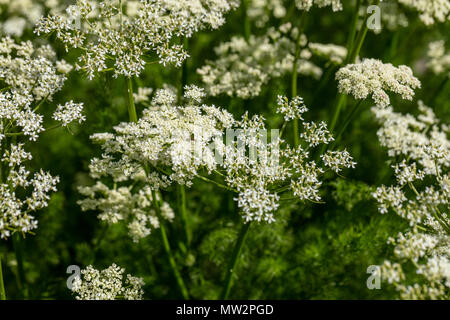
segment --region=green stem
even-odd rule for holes
[[[332,74],[334,74],[339,65],[333,65],[335,64],[328,66],[326,71],[325,72],[322,76],[316,89],[313,95],[313,101],[317,101],[317,98],[318,100],[320,94],[327,85],[330,79]]]
[[[222,184],[208,178],[200,175],[195,176],[206,182],[212,183],[219,187],[223,189],[237,193],[238,193],[237,190],[234,189]]]
[[[189,229],[187,220],[186,199],[185,185],[178,185],[178,192],[179,200],[178,207],[180,212],[180,216],[183,230],[185,245],[189,246],[191,239],[191,234]],[[188,72],[187,67],[187,61],[185,60],[179,70],[178,75],[178,79],[177,102],[180,106],[182,103],[182,99],[184,87],[186,85]],[[184,37],[183,39],[180,39],[180,44],[182,44],[187,51],[188,47],[188,38]]]
[[[397,30],[394,34],[391,41],[389,52],[389,56],[388,61],[391,61],[396,54],[400,37],[400,32]]]
[[[182,224],[185,241],[188,247],[191,241],[191,234],[188,223],[187,219],[186,198],[185,186],[180,184],[178,188],[179,192],[179,206],[180,216]]]
[[[244,36],[246,41],[248,42],[249,39],[251,34],[251,27],[250,20],[249,20],[247,12],[248,8],[249,0],[243,0],[243,12],[244,18],[243,16],[244,22]]]
[[[168,259],[174,276],[181,294],[185,300],[189,300],[189,294],[179,271],[171,250],[167,235],[166,230],[164,226],[164,220],[162,216],[159,201],[157,200],[156,193],[153,189],[152,191],[152,195],[154,208],[156,213],[159,220],[161,237],[163,243],[164,249]]]
[[[248,222],[243,225],[239,233],[238,238],[232,253],[231,259],[228,266],[227,273],[223,290],[221,296],[221,300],[225,300],[228,299],[229,293],[231,288],[232,282],[233,273],[236,266],[237,261],[239,257],[249,229],[252,222]]]
[[[330,133],[333,133],[336,126],[339,115],[342,109],[346,104],[347,96],[343,94],[339,94],[338,99],[337,106],[336,104],[335,112],[331,121],[331,123],[329,129]],[[321,148],[318,150],[320,151],[315,154],[314,160],[317,161],[321,155],[325,153],[329,146],[327,144],[323,144]]]
[[[441,93],[446,86],[450,78],[450,76],[446,76],[445,78],[438,87],[436,91],[435,91],[433,96],[431,100],[431,107],[434,107],[434,105],[438,98]]]
[[[351,111],[348,115],[340,129],[337,132],[333,145],[337,144],[341,137],[343,133],[349,124],[354,118],[357,113],[357,111],[363,100],[359,100],[355,105]]]
[[[13,236],[13,245],[16,257],[18,270],[19,288],[23,293],[24,298],[27,299],[28,295],[28,293],[26,287],[26,281],[23,264],[22,245],[22,244],[19,233],[15,233]]]
[[[291,98],[297,97],[297,93],[298,67],[298,61],[300,56],[301,46],[301,38],[306,21],[307,14],[306,11],[303,11],[300,20],[300,24],[298,30],[298,34],[296,42],[296,46],[295,50],[293,67],[292,71],[291,88]],[[299,136],[299,122],[297,118],[294,118],[293,122],[293,126],[294,142],[295,147],[298,147],[300,143]]]
[[[352,41],[347,44],[352,46],[348,48],[348,54],[346,64],[351,64],[355,62],[356,58],[359,54],[367,34],[368,30],[367,22],[369,17],[368,13],[364,20],[354,45]],[[346,96],[343,94],[339,94],[337,105],[331,122],[330,128],[330,132],[333,132],[334,130],[341,111],[345,105],[346,101]],[[357,21],[357,16],[354,21],[353,29]]]
[[[347,41],[347,56],[345,61],[347,62],[349,60],[351,52],[352,51],[356,33],[357,29],[357,24],[359,16],[359,11],[361,3],[361,0],[357,0],[357,2],[354,11],[355,9],[352,20],[351,25],[352,26]]]
[[[344,94],[339,94],[339,96],[337,104],[335,110],[335,112],[332,119],[329,130],[332,133],[334,130],[336,126],[339,115],[342,109],[346,103],[347,96]]]
[[[2,257],[0,254],[0,300],[6,300],[6,296],[4,284],[2,268]]]
[[[352,49],[352,51],[347,62],[348,63],[354,63],[359,55],[361,49],[367,34],[368,30],[367,22],[369,17],[368,15],[367,15],[363,22],[363,24],[358,34],[355,45]]]
[[[131,77],[127,77],[126,79],[127,83],[128,101],[128,110],[129,118],[130,122],[137,122],[137,117],[135,105],[134,101],[133,90],[132,79]]]

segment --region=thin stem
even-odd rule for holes
[[[336,126],[339,115],[343,107],[346,103],[347,97],[345,94],[339,94],[338,99],[337,105],[335,109],[335,112],[332,119],[329,129],[330,133],[333,133]],[[323,144],[318,153],[316,153],[315,160],[316,161],[317,161],[319,156],[323,154],[327,150],[328,146],[327,144]]]
[[[48,94],[44,99],[41,100],[33,110],[33,112],[36,112],[47,100],[49,96]]]
[[[16,257],[18,270],[18,275],[20,290],[24,291],[23,292],[23,295],[26,299],[28,295],[26,288],[26,282],[24,270],[23,266],[22,245],[21,241],[20,236],[17,232],[13,236],[13,245]]]
[[[2,268],[2,257],[0,254],[0,300],[6,300],[6,296],[4,284]]]
[[[330,132],[333,132],[336,126],[338,118],[339,118],[340,111],[341,111],[343,107],[346,103],[347,96],[344,94],[340,94],[338,98],[338,100],[332,120],[329,128]]]
[[[221,300],[226,300],[228,298],[232,283],[232,278],[234,270],[236,266],[237,261],[239,257],[249,229],[252,222],[250,222],[243,224],[243,225],[239,233],[238,238],[232,253],[231,259],[228,266],[227,273],[223,290],[221,296]]]
[[[352,51],[356,33],[357,29],[357,24],[359,15],[359,11],[361,3],[361,0],[357,0],[354,13],[353,16],[351,26],[352,26],[349,34],[349,38],[347,40],[347,54],[346,60],[347,62],[350,57],[351,51]]]
[[[225,185],[219,183],[215,181],[200,175],[195,176],[201,179],[205,181],[205,182],[209,182],[214,184],[221,188],[225,189],[229,191],[236,192],[237,194],[237,191]]]
[[[24,135],[24,132],[8,132],[10,133],[5,133],[5,136],[11,137],[15,137]],[[62,127],[62,123],[59,123],[44,129],[43,131],[46,132]]]
[[[166,254],[174,276],[176,280],[180,292],[184,299],[189,300],[189,294],[179,271],[171,250],[167,235],[166,230],[164,226],[163,219],[161,212],[159,201],[156,196],[156,192],[152,189],[152,195],[154,208],[156,213],[159,220],[160,227],[159,227],[164,248]]]
[[[188,247],[191,241],[191,234],[188,223],[187,219],[186,198],[185,186],[184,185],[180,185],[178,186],[179,196],[179,206],[180,216],[182,224],[185,241]]]
[[[337,132],[333,145],[338,143],[343,133],[347,127],[354,118],[363,100],[359,100],[355,105],[349,114],[348,114],[346,119],[341,127]]]
[[[184,239],[186,246],[189,246],[191,239],[191,235],[188,224],[187,220],[186,199],[185,185],[178,185],[178,208],[180,212],[180,216],[184,235]],[[187,69],[187,61],[185,60],[182,65],[177,75],[178,77],[177,81],[178,83],[177,98],[177,102],[180,106],[182,104],[182,100],[184,87],[187,81],[188,70]],[[188,38],[184,37],[179,39],[181,46],[182,44],[187,51],[188,48]]]
[[[335,64],[328,66],[326,71],[325,72],[322,76],[317,87],[313,95],[313,101],[317,101],[318,98],[320,94],[326,86],[328,83],[330,79],[332,74],[334,74],[339,65],[333,65]]]
[[[388,61],[391,61],[396,54],[400,37],[400,32],[397,30],[394,34],[392,38],[390,47],[389,52],[389,56]]]
[[[348,54],[346,64],[355,62],[356,58],[359,54],[367,34],[368,30],[367,22],[369,17],[368,13],[364,20],[360,30],[357,37],[356,41],[353,45],[353,41],[349,41],[348,45],[353,46],[348,48]],[[345,105],[346,101],[346,95],[340,93],[333,117],[331,123],[330,128],[330,132],[333,132],[335,128],[337,122],[341,111]],[[356,24],[358,20],[357,17],[352,21]],[[376,0],[376,4],[380,3]],[[359,13],[355,12],[356,15]]]
[[[133,90],[132,79],[131,77],[127,77],[126,79],[127,83],[128,101],[128,110],[129,118],[130,122],[137,122],[137,117],[135,105],[134,101]]]
[[[437,214],[441,212],[439,210],[436,206],[436,210],[432,210],[433,214],[438,222],[447,232],[450,232],[450,228],[449,227],[445,222],[441,215],[439,215]],[[408,184],[411,189],[415,193],[417,197],[420,197],[420,193],[417,190],[412,182],[408,182]]]
[[[434,105],[439,96],[443,90],[446,86],[450,78],[449,76],[446,76],[445,78],[438,87],[434,93],[434,94],[432,98],[431,103],[432,107],[434,107]]]
[[[246,41],[248,42],[249,39],[251,34],[251,27],[250,20],[247,13],[248,5],[250,1],[251,0],[243,0],[243,10],[244,18],[243,16],[244,22],[244,36]]]
[[[306,11],[303,11],[300,20],[300,25],[299,25],[295,51],[293,67],[292,71],[291,88],[291,98],[297,97],[297,91],[298,69],[298,61],[300,56],[301,46],[301,37],[303,33],[304,26],[306,22]],[[300,142],[299,139],[299,122],[297,118],[294,118],[293,122],[293,126],[294,142],[295,147],[298,147]]]
[[[350,55],[349,63],[354,63],[359,55],[361,49],[364,41],[366,37],[368,31],[367,22],[368,17],[367,16],[363,23],[363,26],[358,35],[358,36],[355,48],[354,49],[351,56]]]
[[[367,23],[369,18],[369,14],[367,13],[358,34],[356,41],[355,46],[352,45],[352,48],[347,48],[351,50],[351,54],[349,54],[346,63],[354,63],[359,54],[365,39],[368,31],[368,25]],[[378,0],[376,2],[375,0],[375,5],[378,5],[380,1]],[[353,22],[357,23],[358,18]]]

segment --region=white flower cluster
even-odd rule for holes
[[[301,147],[292,148],[277,135],[272,135],[269,143],[263,117],[255,115],[251,119],[245,113],[242,120],[237,122],[237,128],[242,130],[235,143],[226,146],[224,163],[225,173],[225,180],[227,184],[238,192],[237,200],[245,221],[264,221],[269,223],[275,221],[273,213],[279,208],[280,190],[285,189],[296,198],[302,201],[320,201],[319,189],[322,183],[320,178],[324,171],[317,163],[309,159],[309,152]],[[291,115],[301,116],[306,109],[300,97],[295,97],[290,103],[284,96],[278,96],[279,104],[288,120],[292,119]],[[339,160],[346,157],[346,151],[342,152],[335,151],[324,163],[324,167],[333,167],[336,172],[345,167],[352,167],[351,156],[347,157],[348,163]],[[328,133],[314,131],[307,134],[310,139],[322,143],[329,143],[329,139],[323,137],[329,134],[325,127],[321,128]],[[313,124],[303,122],[305,127]],[[302,110],[298,111],[300,105]]]
[[[286,97],[279,94],[277,98],[278,100],[278,106],[277,113],[280,113],[284,115],[284,121],[288,121],[292,120],[296,118],[298,119],[302,119],[302,114],[308,111],[307,107],[304,103],[303,98],[299,97],[294,97],[291,101]]]
[[[53,15],[40,19],[35,30],[36,34],[55,32],[57,37],[68,47],[81,48],[84,52],[79,59],[81,64],[76,67],[85,71],[90,79],[94,77],[96,72],[101,72],[112,66],[115,76],[122,75],[127,77],[138,76],[144,68],[145,64],[144,56],[156,53],[162,65],[173,64],[179,67],[188,55],[180,44],[173,44],[173,37],[191,37],[193,33],[208,26],[212,28],[217,28],[224,23],[224,14],[237,6],[236,0],[199,0],[195,1],[179,0],[140,0],[137,10],[130,10],[128,15],[121,1],[115,0],[98,1],[94,0],[77,0],[76,4],[68,7],[65,13]]]
[[[145,88],[139,87],[137,93],[133,93],[134,101],[137,104],[141,103],[145,103],[149,101],[149,96],[153,93],[153,89],[151,88],[143,87]]]
[[[343,63],[344,60],[347,56],[347,48],[338,45],[332,44],[310,43],[309,42],[309,46],[308,46],[314,56],[315,55],[324,58],[332,63],[339,65]]]
[[[137,123],[122,123],[114,128],[116,134],[97,134],[92,137],[95,142],[101,143],[105,153],[101,159],[93,159],[90,168],[92,177],[111,176],[115,182],[130,180],[141,179],[150,185],[152,189],[166,188],[173,180],[180,184],[192,185],[191,181],[197,174],[199,168],[207,168],[209,172],[216,168],[214,152],[207,146],[212,143],[220,144],[223,130],[231,127],[234,122],[233,116],[226,111],[214,106],[200,105],[196,100],[191,99],[192,95],[199,97],[201,89],[197,88],[195,95],[192,87],[184,93],[189,102],[186,106],[175,106],[176,95],[169,89],[157,90],[149,108],[145,109],[142,116]],[[120,158],[116,160],[115,154],[120,154]],[[149,171],[146,177],[145,170]],[[156,170],[156,166],[161,170]]]
[[[246,221],[274,221],[273,213],[278,208],[280,197],[276,189],[282,188],[289,190],[300,200],[319,201],[320,175],[325,171],[314,162],[308,159],[309,153],[301,148],[292,149],[282,141],[278,135],[271,136],[271,142],[267,141],[268,137],[263,118],[256,115],[250,118],[246,112],[240,121],[236,121],[231,114],[217,107],[200,104],[204,94],[201,88],[189,85],[184,92],[188,104],[183,106],[175,105],[176,95],[168,89],[157,90],[149,107],[143,111],[143,115],[137,123],[124,123],[116,127],[114,134],[106,133],[93,135],[94,141],[101,143],[104,153],[101,159],[93,159],[90,168],[90,173],[94,180],[109,175],[117,184],[130,180],[134,182],[132,187],[111,191],[100,184],[104,199],[94,198],[90,188],[80,190],[91,199],[80,202],[88,208],[106,210],[108,215],[113,217],[122,216],[121,210],[129,212],[137,208],[149,212],[144,206],[135,204],[140,200],[130,195],[131,189],[137,185],[144,185],[153,190],[167,187],[174,182],[190,186],[195,177],[205,178],[202,174],[216,173],[224,179],[227,189],[235,191],[238,195],[236,199]],[[303,137],[313,146],[332,141],[324,123],[318,126],[312,123],[304,123],[305,128],[309,128]],[[330,152],[324,159],[324,165],[337,172],[343,168],[355,166],[347,152]],[[279,97],[280,106],[287,119],[300,116],[306,109],[299,97],[290,102],[284,97]]]
[[[364,59],[361,63],[350,64],[343,67],[335,74],[338,81],[338,88],[341,93],[350,94],[356,99],[366,99],[370,94],[376,105],[384,107],[390,104],[390,98],[386,91],[391,91],[401,95],[402,99],[412,100],[414,93],[414,89],[420,88],[421,84],[419,80],[413,75],[412,71],[408,66],[402,65],[396,67],[391,64],[385,64],[376,59]]]
[[[80,123],[86,120],[85,116],[82,113],[83,107],[83,103],[75,103],[71,101],[63,105],[59,105],[52,116],[54,120],[62,122],[62,126],[66,126],[70,123],[76,121]]]
[[[381,274],[384,279],[395,286],[402,299],[449,299],[450,279],[450,218],[448,214],[450,207],[450,176],[449,172],[450,162],[450,142],[447,138],[448,134],[448,125],[443,125],[439,128],[438,121],[430,109],[420,103],[421,115],[416,118],[411,115],[403,115],[392,112],[391,108],[374,107],[374,111],[378,119],[383,125],[378,134],[381,144],[389,149],[389,156],[404,159],[393,165],[398,185],[379,187],[373,195],[378,202],[379,211],[384,214],[391,210],[409,222],[411,228],[406,234],[401,233],[394,239],[388,241],[395,245],[394,253],[399,262],[394,264],[387,260],[382,266]],[[423,283],[411,283],[411,279],[407,279],[403,266],[409,263],[415,266],[417,274],[423,276]],[[403,186],[408,186],[408,190]]]
[[[324,7],[328,6],[332,6],[332,10],[336,12],[337,11],[341,11],[343,8],[341,1],[342,0],[295,0],[296,5],[299,10],[304,10],[309,11],[313,5],[316,5],[321,8]]]
[[[117,187],[115,183],[113,188],[110,188],[99,180],[95,185],[87,187],[79,187],[78,190],[85,198],[77,202],[83,211],[94,210],[99,211],[98,218],[103,221],[105,221],[109,224],[114,224],[123,221],[127,224],[129,235],[135,243],[139,240],[148,236],[153,229],[159,228],[159,220],[156,213],[152,208],[153,200],[152,191],[147,185],[137,191],[131,186],[125,186]],[[163,202],[161,209],[162,217],[170,221],[174,220],[174,213],[168,203]]]
[[[312,122],[303,122],[304,131],[299,136],[304,139],[309,145],[311,147],[315,147],[322,143],[327,144],[330,142],[334,141],[332,134],[328,131],[326,123],[322,120],[319,124]]]
[[[6,35],[14,37],[21,37],[26,29],[34,27],[35,24],[44,13],[45,11],[50,10],[52,11],[57,9],[60,4],[61,0],[0,0],[0,4],[5,8],[5,13],[7,14],[7,18],[4,22],[0,23],[0,30]]]
[[[445,46],[445,41],[441,40],[442,41],[436,41],[429,44],[428,55],[429,59],[428,63],[428,67],[433,73],[437,75],[444,74],[445,76],[450,78],[450,52],[446,53]]]
[[[203,91],[195,86],[187,86],[185,92],[185,99],[189,102],[184,106],[175,106],[176,95],[169,88],[156,91],[148,109],[145,109],[142,116],[137,123],[123,123],[115,127],[115,133],[106,133],[94,134],[91,139],[102,146],[104,152],[101,159],[95,158],[90,163],[90,176],[96,180],[106,176],[113,180],[114,187],[110,188],[100,181],[90,187],[80,187],[79,191],[87,197],[79,202],[83,210],[100,210],[99,219],[112,223],[124,220],[128,225],[129,233],[135,242],[150,234],[152,228],[159,228],[159,221],[156,214],[151,208],[153,200],[151,191],[167,187],[174,181],[180,184],[191,185],[200,168],[207,168],[208,172],[216,168],[215,154],[208,146],[214,142],[219,146],[223,144],[221,134],[224,129],[231,127],[234,121],[231,114],[214,106],[200,105]],[[161,209],[162,216],[170,221],[174,218],[174,213],[168,204],[163,202]]]
[[[142,288],[144,284],[143,279],[127,274],[126,279],[124,279],[124,275],[125,269],[113,264],[109,267],[100,271],[94,268],[90,265],[81,271],[81,276],[76,276],[73,282],[71,290],[76,295],[76,299],[81,300],[114,300],[118,299],[135,300],[141,300],[144,293]]]
[[[51,100],[54,94],[61,89],[66,77],[63,73],[57,71],[56,53],[48,46],[34,48],[31,42],[23,42],[16,44],[10,37],[0,39],[0,79],[5,86],[0,93],[0,144],[4,152],[1,159],[2,165],[0,179],[0,238],[7,238],[14,232],[28,233],[37,228],[37,221],[31,213],[47,206],[50,192],[56,190],[55,186],[59,179],[42,170],[35,172],[33,177],[23,164],[25,160],[31,160],[31,154],[24,150],[24,144],[15,142],[23,135],[28,136],[29,140],[36,141],[40,132],[44,131],[43,116],[37,112],[47,100]],[[57,108],[52,117],[64,126],[73,120],[83,121],[85,117],[81,115],[82,105],[71,102]]]
[[[377,134],[381,145],[387,148],[389,157],[402,156],[406,156],[419,164],[425,174],[430,175],[437,174],[436,169],[440,172],[445,168],[450,166],[450,158],[449,154],[450,142],[447,137],[449,130],[448,125],[444,124],[439,126],[438,121],[432,110],[419,101],[419,109],[422,113],[416,118],[409,114],[404,115],[400,113],[393,112],[392,107],[385,108],[373,107],[372,109],[379,123],[383,124]],[[409,167],[410,174],[421,174]]]
[[[382,12],[381,17],[381,28],[370,28],[368,29],[376,34],[379,34],[382,30],[386,29],[390,31],[395,31],[409,26],[409,21],[404,11],[396,0],[386,1],[380,1],[379,6]],[[364,6],[360,10],[360,15],[364,16],[367,12],[368,7]]]
[[[29,172],[23,164],[24,161],[32,159],[31,154],[25,151],[22,144],[11,144],[10,149],[5,151],[1,159],[1,163],[3,170],[2,174],[4,181],[0,183],[0,238],[5,239],[9,237],[15,232],[28,233],[37,228],[38,222],[31,213],[47,206],[49,198],[48,192],[52,191],[56,191],[56,185],[59,181],[59,177],[53,177],[48,173],[41,170],[37,172],[31,177]],[[26,195],[23,199],[15,192],[19,188],[22,195],[22,190],[26,190]]]
[[[278,19],[285,18],[287,11],[283,0],[250,0],[247,6],[247,14],[248,18],[252,20],[258,28],[263,28],[272,16]]]
[[[450,20],[450,0],[398,0],[400,4],[401,4],[414,9],[420,13],[419,17],[425,25],[432,25],[438,22],[444,22]]]
[[[215,50],[218,59],[214,61],[207,61],[206,65],[197,70],[210,95],[215,96],[222,94],[233,95],[246,99],[259,95],[263,85],[267,84],[270,80],[292,72],[295,57],[296,39],[299,31],[288,23],[276,30],[271,27],[264,36],[250,36],[247,42],[243,37],[233,37],[231,41],[220,44]],[[300,75],[312,76],[317,79],[322,76],[322,69],[309,61],[312,55],[311,51],[307,47],[307,37],[302,34],[300,43],[301,47],[300,56],[297,65],[297,70]]]
[[[58,73],[55,53],[48,45],[35,49],[31,42],[23,42],[16,44],[10,37],[0,39],[0,79],[7,85],[0,93],[0,119],[4,120],[0,123],[0,127],[4,133],[11,131],[17,127],[32,140],[36,140],[40,132],[44,131],[43,122],[43,116],[37,112],[41,104],[48,100],[52,100],[53,95],[61,89],[66,79],[65,73]],[[71,103],[66,105],[54,115],[54,119],[62,121],[62,110],[64,113],[64,125],[73,120],[81,120],[85,118],[81,115],[82,104]]]
[[[343,167],[344,168],[353,168],[356,166],[356,162],[352,161],[353,160],[349,153],[345,150],[341,151],[327,151],[327,153],[323,155],[321,155],[321,158],[325,166],[330,168],[333,171],[337,173],[341,171]]]

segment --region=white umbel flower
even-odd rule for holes
[[[419,12],[419,16],[422,21],[425,25],[432,25],[438,22],[444,22],[450,20],[450,0],[399,0],[399,3],[410,8],[414,9]]]
[[[77,276],[74,280],[71,289],[76,296],[76,300],[114,300],[118,299],[135,300],[142,300],[143,292],[142,287],[144,283],[143,279],[132,276],[129,273],[124,280],[125,269],[113,264],[105,270],[97,270],[90,265],[81,271],[81,276]]]
[[[411,69],[407,66],[403,65],[396,67],[391,64],[385,64],[376,59],[364,59],[361,63],[350,64],[343,67],[335,74],[338,81],[338,88],[341,93],[350,94],[356,99],[365,99],[370,95],[376,104],[383,107],[390,105],[390,98],[386,91],[391,91],[400,95],[403,99],[412,100],[414,93],[414,89],[421,88],[421,83],[413,74]]]
[[[342,0],[295,0],[296,5],[299,10],[304,10],[309,11],[313,5],[316,5],[321,8],[324,7],[328,6],[332,6],[332,10],[335,11],[341,11],[343,8],[341,1]]]
[[[427,65],[430,70],[436,75],[444,74],[446,77],[450,77],[450,52],[446,52],[445,41],[441,40],[440,41],[436,41],[429,44],[428,54],[429,60]]]
[[[53,119],[62,123],[62,126],[66,126],[70,123],[74,121],[78,121],[80,123],[86,120],[85,116],[82,114],[83,108],[83,103],[75,103],[71,101],[63,105],[59,105],[55,111],[52,117]]]
[[[138,76],[143,70],[145,66],[144,55],[151,51],[157,54],[161,65],[174,65],[179,67],[188,55],[181,45],[173,44],[173,37],[178,36],[190,37],[196,32],[207,27],[215,29],[225,23],[224,14],[237,7],[237,2],[233,0],[200,0],[196,1],[178,0],[140,0],[138,10],[131,10],[129,16],[124,13],[123,3],[118,1],[108,1],[78,0],[75,4],[68,7],[65,13],[53,14],[39,20],[35,32],[38,34],[55,32],[57,38],[65,44],[66,48],[86,48],[80,59],[77,69],[85,71],[91,80],[97,73],[106,70],[108,61],[113,64],[114,76],[123,75],[127,77]],[[82,24],[82,28],[76,28],[76,20]]]

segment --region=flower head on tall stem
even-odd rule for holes
[[[215,29],[224,23],[224,14],[236,7],[237,3],[233,0],[174,1],[170,0],[141,0],[137,10],[125,10],[121,1],[115,0],[96,1],[92,0],[78,0],[75,4],[68,7],[65,13],[51,15],[40,19],[35,30],[37,34],[54,32],[57,38],[65,44],[66,50],[70,47],[83,49],[83,53],[80,57],[77,69],[85,71],[91,80],[97,73],[112,68],[115,77],[122,75],[126,77],[139,76],[146,64],[145,56],[154,55],[156,61],[163,65],[175,65],[179,67],[188,55],[181,45],[172,43],[174,37],[191,37],[193,33],[208,26]]]

